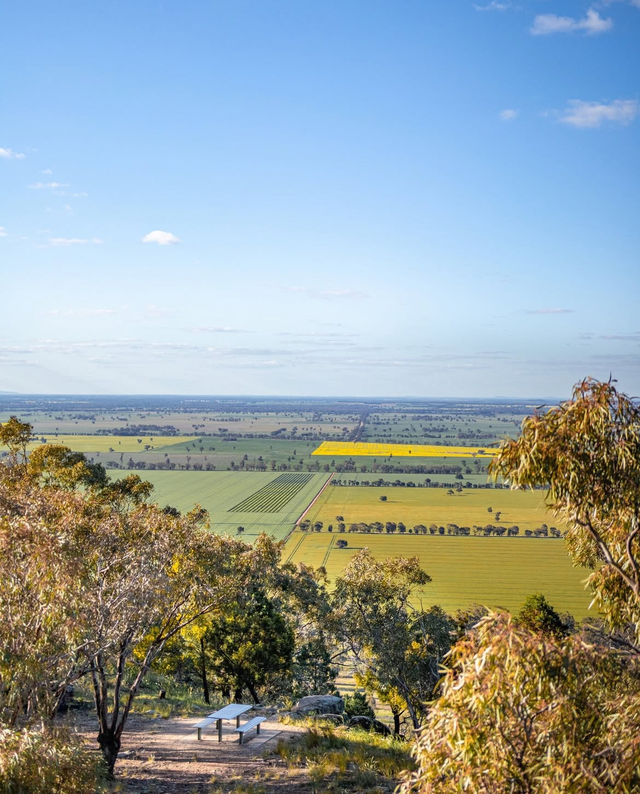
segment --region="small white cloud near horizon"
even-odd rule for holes
[[[597,10],[590,8],[583,19],[578,19],[550,14],[541,14],[536,16],[529,32],[533,35],[550,35],[560,33],[584,32],[588,35],[594,35],[606,32],[613,28],[613,19],[601,17]]]
[[[506,121],[511,121],[515,119],[518,115],[518,110],[510,108],[507,108],[500,111],[499,116],[501,120]]]
[[[595,128],[601,126],[605,121],[624,125],[630,124],[640,112],[640,105],[638,101],[633,99],[624,100],[618,99],[608,103],[594,102],[579,100],[569,100],[567,106],[560,117],[561,123],[580,128]]]
[[[6,227],[0,226],[0,238],[8,236],[8,234],[5,228]]]
[[[26,155],[20,152],[16,152],[9,148],[0,147],[0,158],[7,159],[25,159]]]
[[[65,247],[77,245],[96,244],[102,244],[103,240],[99,238],[72,238],[56,237],[54,238],[49,238],[48,245],[52,247]]]
[[[162,246],[174,245],[180,242],[179,238],[170,232],[159,230],[154,230],[144,236],[141,241],[144,243],[155,243]]]

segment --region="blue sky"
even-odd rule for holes
[[[640,394],[640,0],[584,3],[558,0],[451,2],[404,0],[110,0],[42,2],[6,0],[0,22],[0,220],[0,389],[27,392],[564,397],[583,376],[615,377],[628,393]]]

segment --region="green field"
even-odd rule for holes
[[[506,526],[518,525],[521,531],[538,528],[542,523],[562,527],[545,506],[543,491],[513,491],[506,489],[464,489],[460,492],[449,495],[446,488],[369,487],[335,486],[331,485],[324,491],[307,516],[312,522],[321,521],[325,524],[335,523],[337,514],[343,516],[345,523],[403,521],[408,528],[420,523],[428,526],[432,523],[444,526],[454,522],[460,526],[485,525],[491,523]],[[383,495],[387,497],[386,502],[379,499]],[[496,518],[496,512],[500,512],[500,519]]]
[[[236,535],[238,525],[246,528],[243,536],[249,540],[264,531],[279,539],[285,538],[306,507],[326,482],[327,475],[313,474],[303,475],[309,480],[290,492],[285,502],[281,496],[277,513],[269,509],[272,505],[263,501],[241,511],[237,509],[242,502],[267,489],[280,477],[275,473],[237,472],[182,472],[146,471],[139,474],[154,485],[153,499],[161,506],[169,504],[184,512],[189,510],[197,503],[209,511],[213,531],[218,533]],[[115,470],[108,473],[115,478],[127,476],[130,472]]]
[[[316,566],[325,565],[330,581],[334,581],[358,549],[367,547],[375,557],[382,559],[395,556],[418,556],[422,566],[432,578],[432,582],[415,592],[414,598],[427,606],[437,603],[450,612],[477,604],[518,611],[527,595],[542,592],[559,612],[569,612],[579,619],[588,615],[589,596],[582,584],[589,572],[572,566],[563,541],[554,539],[476,537],[402,536],[322,533],[305,533],[297,530],[288,538],[283,559]],[[335,547],[337,539],[346,539],[349,545],[345,550]]]

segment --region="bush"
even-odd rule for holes
[[[346,715],[350,717],[355,716],[366,716],[375,719],[375,713],[365,694],[360,690],[355,689],[352,695],[346,695],[344,698],[344,710]]]
[[[39,730],[16,730],[0,729],[0,793],[5,794],[88,794],[94,794],[101,790],[102,765],[95,756],[83,748],[75,736],[64,732],[50,733]]]

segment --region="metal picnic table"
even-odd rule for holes
[[[218,733],[218,741],[222,743],[222,720],[229,720],[236,719],[236,727],[239,727],[240,723],[240,716],[244,713],[252,709],[253,705],[237,704],[230,704],[208,715],[208,719],[215,720]]]

